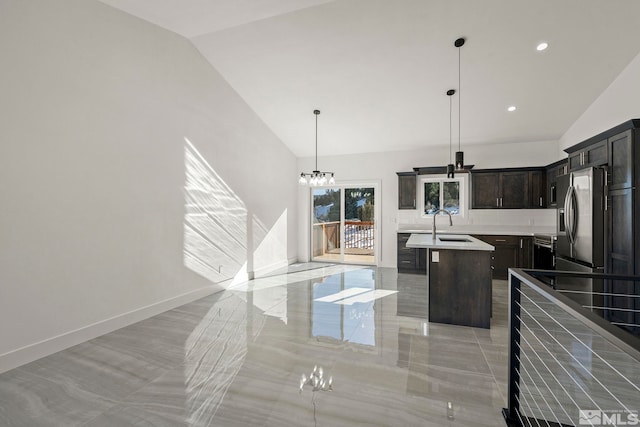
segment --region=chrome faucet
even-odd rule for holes
[[[446,210],[442,209],[439,209],[433,213],[433,217],[432,236],[432,242],[434,242],[435,244],[436,238],[436,218],[438,214],[438,213],[443,212],[447,214],[448,213],[450,226],[453,226],[452,220],[452,216],[450,212]]]

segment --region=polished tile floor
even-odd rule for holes
[[[0,375],[0,426],[476,426],[504,426],[500,413],[506,402],[507,360],[507,281],[494,281],[492,326],[489,330],[430,323],[423,317],[427,306],[424,276],[398,274],[395,269],[338,265],[315,265],[293,267],[287,273],[258,279],[207,297],[79,345]],[[308,379],[315,366],[322,367],[325,390],[315,392],[312,384],[300,384],[303,373]]]

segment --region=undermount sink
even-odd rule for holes
[[[464,237],[452,237],[454,236],[448,237],[440,237],[439,235],[438,240],[440,240],[442,242],[472,242],[472,241]]]

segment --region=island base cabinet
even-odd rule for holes
[[[508,279],[509,273],[509,268],[533,268],[533,238],[529,236],[497,235],[475,235],[475,237],[495,247],[492,260],[493,278],[498,279]]]
[[[490,328],[492,288],[491,253],[487,251],[445,250],[428,249],[427,254],[427,269],[429,296],[429,321],[434,322],[484,328]]]

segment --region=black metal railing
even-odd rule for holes
[[[509,284],[509,353],[508,408],[502,411],[508,426],[640,425],[640,338],[634,334],[640,327],[640,295],[632,291],[640,282],[640,277],[613,275],[533,270],[510,269]],[[567,277],[575,284],[581,280],[602,283],[602,287],[590,288],[555,289],[557,283],[566,282]],[[633,284],[632,288],[622,292],[611,292],[611,282]],[[625,316],[626,322],[611,322],[605,319],[621,308]],[[614,305],[608,305],[607,301],[619,301]]]
[[[354,248],[372,250],[374,249],[375,236],[374,221],[355,221],[345,220],[345,249],[349,249]]]

